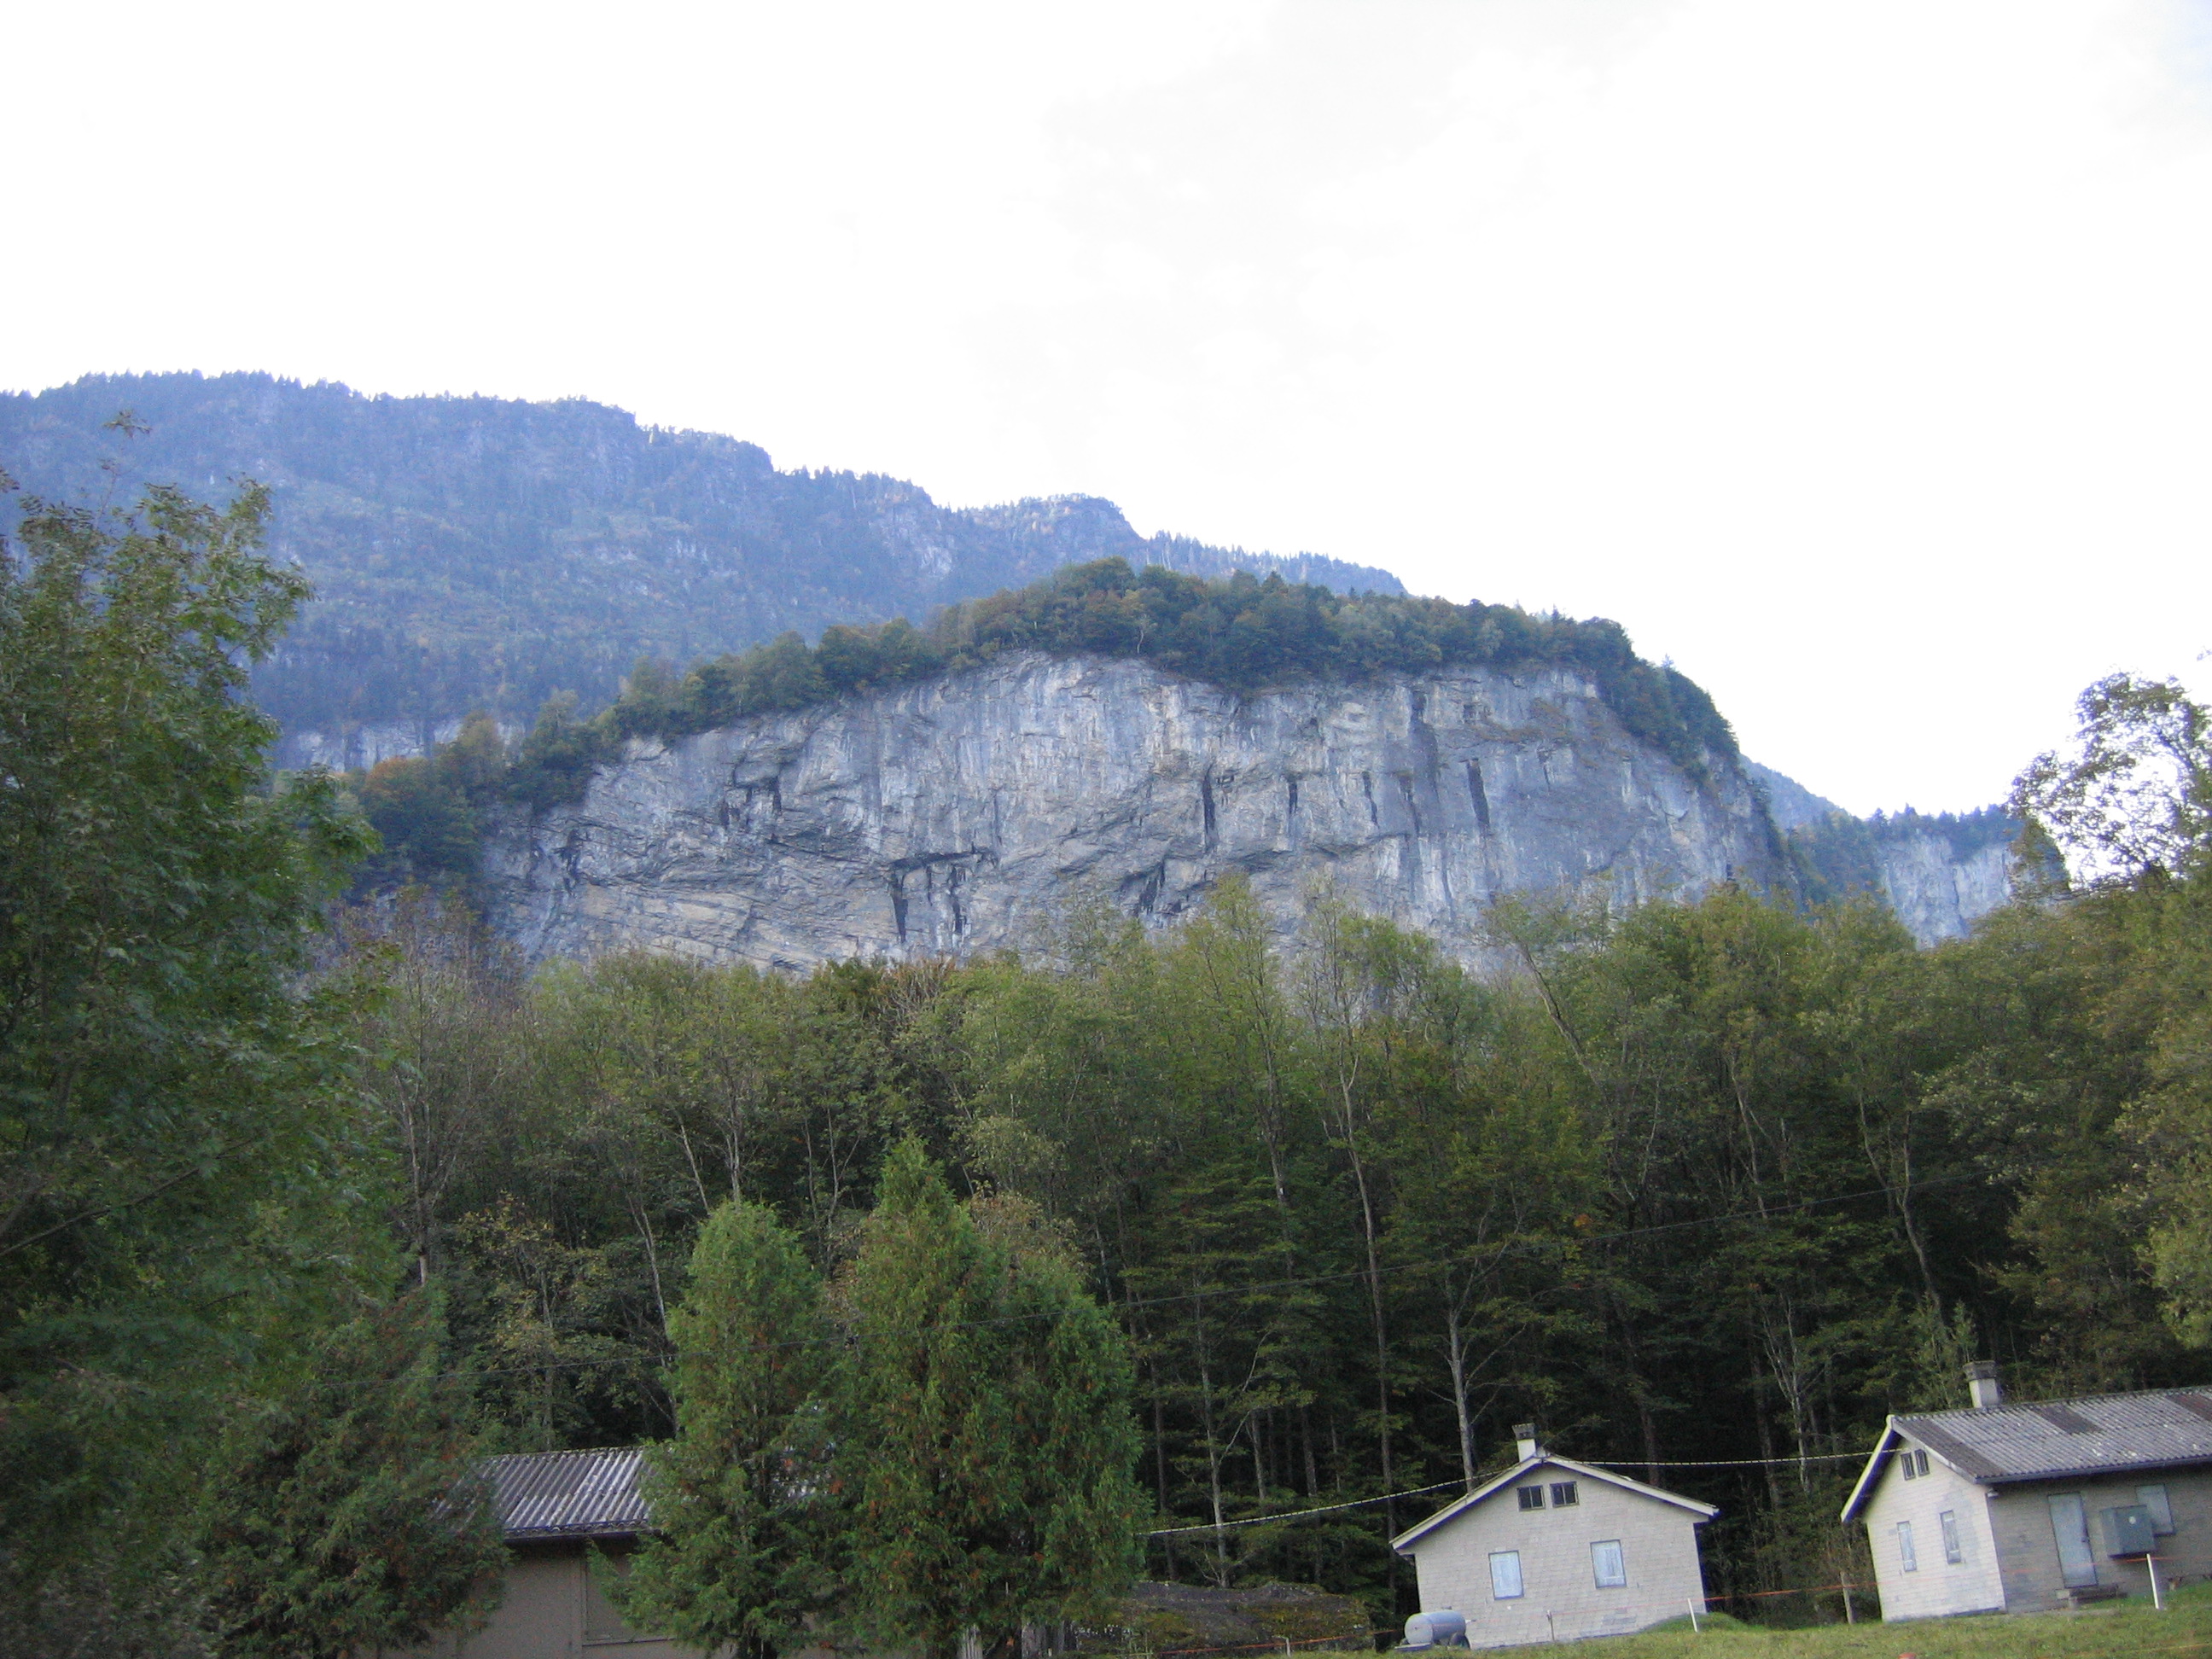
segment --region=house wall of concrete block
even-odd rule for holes
[[[1987,1490],[1930,1456],[1927,1474],[1905,1479],[1905,1455],[1920,1449],[1908,1443],[1887,1462],[1864,1512],[1884,1618],[1893,1620],[2002,1610],[2008,1605]],[[1960,1560],[1948,1560],[1942,1517],[1951,1516]],[[1909,1535],[1912,1567],[1907,1570],[1905,1549]]]
[[[2144,1486],[2163,1486],[2172,1516],[2174,1533],[2158,1538],[2158,1570],[2162,1585],[2212,1577],[2212,1470],[2145,1470],[2123,1476],[2077,1481],[2029,1482],[2003,1487],[1987,1504],[2003,1568],[2004,1606],[2011,1612],[2042,1611],[2066,1605],[2067,1595],[2049,1499],[2055,1496],[2078,1495],[2087,1518],[2092,1559],[2100,1585],[2118,1585],[2127,1595],[2150,1595],[2149,1567],[2140,1560],[2112,1560],[2101,1512],[2141,1502]]]
[[[1502,1646],[1626,1633],[1705,1608],[1695,1515],[1675,1505],[1546,1465],[1534,1471],[1407,1547],[1415,1561],[1422,1610],[1455,1609],[1466,1619],[1470,1645]],[[1515,1494],[1518,1486],[1577,1480],[1577,1503],[1523,1511]],[[1517,1554],[1522,1595],[1504,1600],[1494,1595],[1491,1555],[1508,1552]],[[1626,1583],[1599,1587],[1591,1547],[1617,1542]]]

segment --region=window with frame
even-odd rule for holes
[[[1962,1551],[1955,1510],[1943,1510],[1938,1516],[1944,1558],[1947,1564],[1958,1565],[1963,1561]]]
[[[1520,1554],[1517,1551],[1492,1553],[1489,1557],[1493,1596],[1497,1600],[1518,1599],[1523,1593]]]
[[[1516,1488],[1519,1508],[1522,1510],[1540,1510],[1545,1506],[1544,1488],[1540,1484]]]
[[[2167,1487],[2161,1484],[2142,1486],[2137,1488],[2138,1501],[2149,1511],[2152,1518],[2154,1534],[2157,1535],[2171,1535],[2175,1530]]]
[[[1911,1522],[1901,1522],[1896,1524],[1896,1535],[1902,1571],[1916,1572],[1918,1568]]]
[[[1627,1583],[1622,1545],[1620,1540],[1594,1541],[1590,1546],[1594,1580],[1596,1588],[1623,1588]]]
[[[1899,1454],[1899,1459],[1903,1478],[1909,1480],[1927,1475],[1929,1468],[1929,1454],[1923,1449],[1906,1449]]]
[[[1555,1508],[1578,1505],[1578,1483],[1574,1481],[1553,1483],[1549,1487],[1551,1505]]]

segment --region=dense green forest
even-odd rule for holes
[[[2190,1265],[2202,1111],[2185,1070],[2207,968],[2191,884],[2154,878],[1996,917],[1974,939],[1924,951],[1863,902],[1802,915],[1734,890],[1616,920],[1502,910],[1494,925],[1530,966],[1504,983],[1471,979],[1420,939],[1322,904],[1294,948],[1279,949],[1234,885],[1197,921],[1155,937],[1109,916],[1074,916],[1054,954],[959,965],[833,966],[805,981],[631,957],[525,976],[455,900],[415,894],[373,924],[398,978],[372,1042],[391,1058],[376,1091],[399,1142],[435,1149],[404,1212],[412,1251],[449,1285],[465,1343],[504,1362],[483,1397],[515,1445],[592,1443],[667,1433],[660,1305],[690,1231],[725,1192],[771,1205],[834,1263],[889,1143],[919,1133],[977,1190],[1027,1196],[1064,1229],[1137,1341],[1146,1485],[1164,1524],[1202,1523],[1462,1479],[1507,1456],[1509,1424],[1534,1417],[1570,1455],[1620,1462],[1725,1507],[1711,1543],[1714,1588],[1735,1592],[1837,1582],[1857,1547],[1832,1522],[1851,1464],[1887,1410],[1958,1404],[1963,1362],[1994,1354],[2024,1392],[2118,1389],[2201,1378],[2201,1273]],[[1380,1541],[1421,1505],[1183,1536],[1154,1547],[1154,1572],[1218,1581],[1273,1575],[1363,1590],[1386,1618],[1406,1583]]]
[[[1276,1512],[1460,1485],[1510,1458],[1510,1425],[1534,1419],[1553,1446],[1721,1504],[1706,1565],[1716,1594],[1836,1583],[1862,1548],[1833,1519],[1848,1474],[1888,1410],[1958,1403],[1965,1360],[1996,1357],[2021,1395],[2203,1381],[2212,1334],[2212,723],[2173,686],[2113,679],[2084,696],[2081,741],[2024,771],[2014,806],[2070,855],[2078,884],[2029,886],[1972,938],[1923,951],[1863,899],[1802,909],[1735,889],[1616,915],[1511,902],[1487,921],[1520,972],[1479,978],[1415,937],[1318,896],[1296,938],[1275,938],[1235,881],[1171,931],[1076,909],[1048,949],[962,962],[838,963],[803,978],[635,955],[526,971],[451,882],[340,902],[372,838],[326,780],[270,776],[274,725],[236,695],[304,597],[300,577],[256,552],[265,500],[217,512],[160,493],[135,521],[51,508],[28,516],[0,567],[0,1653],[337,1652],[452,1618],[493,1544],[468,1506],[430,1503],[483,1450],[714,1440],[713,1285],[730,1282],[732,1215],[789,1237],[783,1282],[844,1328],[896,1333],[924,1269],[961,1251],[1066,1310],[1127,1399],[1139,1531],[1147,1572],[1202,1583],[1304,1580],[1364,1596],[1383,1623],[1406,1612],[1411,1578],[1384,1541],[1440,1494],[1247,1526]],[[864,1423],[896,1372],[840,1362],[836,1421]],[[948,1613],[916,1591],[906,1629],[943,1632]],[[688,1607],[679,1537],[659,1607]],[[1107,573],[1109,611],[1152,580]],[[1038,1373],[1034,1399],[1070,1398],[1071,1379]],[[1832,1617],[1816,1598],[1757,1605]]]
[[[361,396],[343,386],[241,374],[97,375],[36,394],[0,394],[0,454],[27,489],[53,500],[130,501],[149,483],[214,499],[248,476],[269,487],[271,550],[301,568],[316,592],[252,678],[256,699],[289,732],[395,720],[431,728],[480,708],[518,721],[562,691],[596,710],[639,656],[687,662],[834,623],[928,614],[937,606],[1036,580],[1062,564],[1115,556],[1215,576],[1237,567],[1348,590],[1398,591],[1389,573],[1310,555],[1279,557],[1133,531],[1110,501],[1066,496],[972,510],[941,508],[918,486],[877,474],[777,470],[761,448],[722,435],[641,427],[628,412],[580,399],[538,404],[486,398]],[[139,430],[126,438],[107,424],[119,406],[133,409]]]

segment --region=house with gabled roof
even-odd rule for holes
[[[502,1598],[483,1629],[466,1636],[447,1633],[403,1659],[704,1659],[696,1649],[629,1629],[592,1574],[592,1557],[604,1553],[618,1570],[649,1523],[639,1485],[641,1451],[629,1448],[513,1455],[490,1458],[483,1469],[510,1554]]]
[[[1517,1462],[1391,1540],[1393,1548],[1414,1560],[1422,1613],[1408,1623],[1408,1645],[1422,1646],[1435,1631],[1462,1624],[1471,1647],[1498,1647],[1627,1633],[1706,1609],[1697,1529],[1720,1512],[1715,1507],[1600,1468],[1554,1455],[1540,1444],[1533,1424],[1516,1426]]]
[[[2121,1595],[2150,1595],[2181,1580],[2212,1577],[2212,1388],[2147,1391],[2034,1402],[2005,1401],[1995,1365],[1982,1361],[1966,1369],[1971,1405],[1960,1410],[1891,1416],[1841,1515],[1867,1527],[1886,1620],[1985,1612],[2039,1612]]]

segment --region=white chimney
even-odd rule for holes
[[[1523,1462],[1540,1456],[1543,1451],[1536,1436],[1536,1426],[1533,1422],[1513,1425],[1518,1458]]]
[[[1974,1409],[1987,1409],[2001,1403],[2002,1397],[1997,1367],[1994,1361],[1973,1361],[1966,1367],[1966,1375],[1969,1386],[1972,1406]]]

